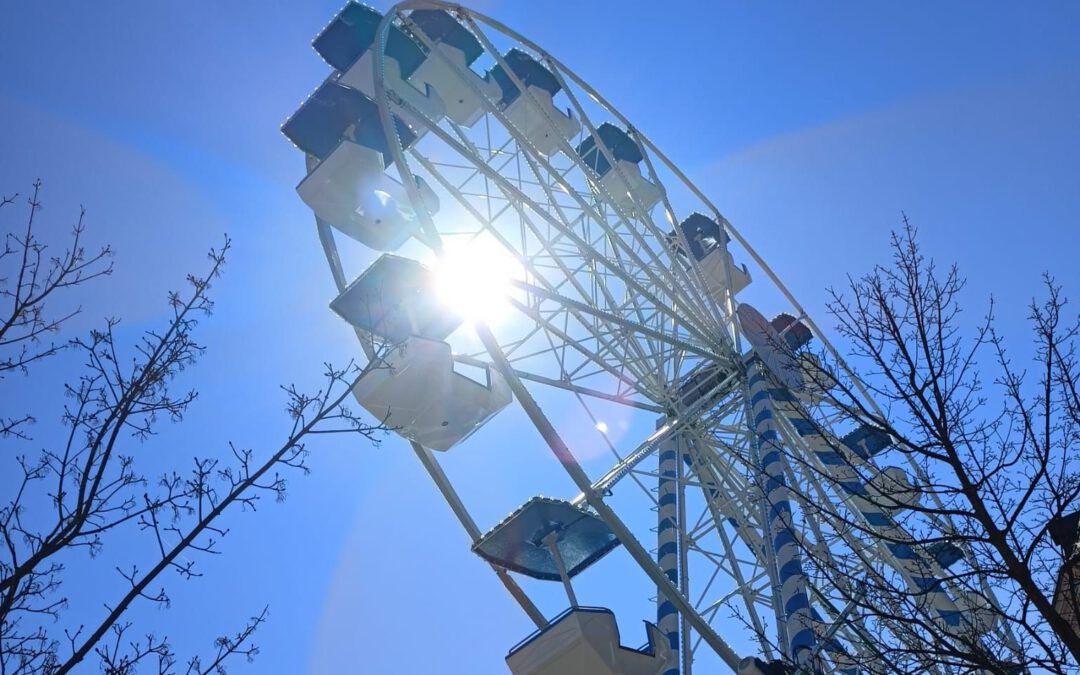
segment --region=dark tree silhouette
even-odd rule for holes
[[[965,281],[956,267],[940,268],[920,250],[916,231],[904,217],[904,228],[891,237],[892,260],[832,292],[830,306],[849,364],[823,351],[808,370],[811,386],[821,394],[814,404],[818,415],[844,420],[839,426],[885,433],[892,442],[873,459],[877,468],[893,463],[905,472],[878,470],[837,438],[829,442],[845,465],[828,467],[803,453],[788,453],[794,471],[815,476],[850,497],[837,503],[814,494],[795,494],[806,512],[824,523],[815,544],[804,547],[810,575],[822,587],[836,589],[835,606],[851,608],[845,618],[871,647],[851,656],[864,671],[876,673],[1076,673],[1080,654],[1080,632],[1070,616],[1080,614],[1075,593],[1058,593],[1059,577],[1067,584],[1076,561],[1076,522],[1066,517],[1077,509],[1080,490],[1080,393],[1076,343],[1080,322],[1069,316],[1062,288],[1046,275],[1044,297],[1031,303],[1028,317],[1033,349],[1006,345],[991,302],[982,320],[969,323],[964,311]],[[941,610],[940,591],[945,589],[963,618],[951,622]],[[890,556],[911,556],[907,575],[884,561]],[[866,487],[856,491],[839,484],[837,476]],[[865,514],[876,509],[886,515],[875,520]]]
[[[201,556],[222,553],[221,540],[228,534],[220,519],[229,511],[252,510],[262,497],[285,498],[288,472],[306,473],[307,439],[315,434],[356,434],[375,442],[382,427],[365,423],[344,406],[360,369],[326,367],[324,389],[311,393],[284,386],[287,430],[279,447],[261,452],[230,445],[225,457],[194,457],[191,464],[150,478],[139,470],[140,442],[156,433],[164,420],[179,422],[198,396],[195,390],[175,391],[177,374],[194,366],[203,349],[194,332],[213,307],[208,291],[224,265],[231,241],[209,252],[209,269],[204,276],[188,276],[186,291],[168,294],[171,317],[160,329],[145,332],[134,345],[121,344],[115,318],[87,335],[64,339],[63,325],[79,310],[51,314],[56,297],[112,271],[108,247],[89,254],[82,246],[84,212],[80,214],[63,255],[51,256],[36,236],[41,206],[39,182],[29,200],[29,218],[16,230],[5,224],[6,246],[0,261],[0,299],[4,322],[0,331],[0,377],[17,373],[33,382],[34,365],[64,350],[81,356],[82,369],[71,374],[62,411],[50,411],[64,426],[63,442],[30,452],[32,412],[8,410],[16,401],[0,402],[6,471],[17,470],[16,480],[4,480],[0,495],[0,674],[66,673],[90,659],[98,661],[100,671],[114,675],[151,672],[221,673],[227,658],[254,656],[253,632],[267,619],[267,609],[259,610],[239,632],[215,638],[212,654],[179,660],[166,636],[142,633],[128,617],[136,603],[168,606],[168,581],[198,576]],[[79,581],[71,562],[103,552],[117,536],[148,536],[146,550],[112,551],[127,561],[116,568],[123,581],[115,594],[99,598],[100,613],[72,618],[64,590]],[[16,202],[13,196],[0,205],[8,214]]]
[[[0,337],[0,379],[15,372],[27,373],[30,365],[55,354],[65,346],[55,338],[63,325],[82,310],[78,307],[58,314],[48,312],[47,301],[66,290],[111,273],[111,251],[108,246],[91,253],[85,250],[83,243],[85,209],[81,209],[76,223],[72,228],[69,247],[59,256],[48,256],[46,247],[35,234],[35,220],[41,209],[39,198],[41,185],[39,181],[34,183],[32,193],[28,200],[29,214],[23,227],[4,227],[3,249],[0,253]],[[22,434],[25,427],[35,421],[29,413],[11,415],[11,411],[0,411],[0,437]],[[0,215],[11,208],[18,198],[18,194],[0,197]]]

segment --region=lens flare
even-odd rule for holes
[[[456,244],[448,242],[443,256],[433,263],[436,291],[441,302],[453,311],[461,315],[468,321],[481,321],[491,324],[496,324],[506,319],[510,314],[511,306],[508,300],[514,289],[512,281],[523,278],[523,269],[512,254],[489,237],[478,237],[466,243]]]

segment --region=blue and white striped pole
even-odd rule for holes
[[[752,426],[757,444],[759,466],[767,505],[766,524],[766,544],[772,547],[772,557],[775,562],[779,595],[781,610],[778,614],[783,622],[781,633],[788,643],[780,646],[793,663],[802,667],[807,666],[815,651],[816,640],[807,592],[807,578],[803,569],[800,550],[793,533],[792,514],[784,472],[784,458],[776,425],[767,379],[758,359],[751,361],[750,375],[748,383]]]
[[[867,527],[881,534],[885,546],[894,558],[902,575],[914,595],[925,598],[947,631],[962,631],[968,626],[962,612],[946,591],[935,571],[931,558],[921,551],[914,540],[896,521],[884,505],[892,501],[882,495],[874,486],[863,481],[855,467],[867,464],[864,458],[873,454],[876,448],[844,448],[845,441],[836,442],[826,438],[822,429],[802,412],[789,393],[787,397],[777,396],[778,407],[802,439],[811,449],[820,461],[831,481],[847,495],[853,508],[860,513]]]
[[[672,436],[661,443],[659,450],[657,561],[661,570],[674,586],[679,587],[678,524],[677,495],[677,476],[679,456],[679,442],[677,436]],[[676,607],[666,595],[658,589],[657,600],[657,627],[667,640],[671,649],[671,655],[668,668],[661,675],[679,675],[680,621]]]

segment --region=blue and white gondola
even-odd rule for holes
[[[639,212],[644,215],[649,213],[662,197],[662,188],[643,177],[640,166],[643,156],[640,147],[623,129],[606,122],[597,127],[595,134],[589,136],[577,146],[576,151],[582,160],[597,177],[602,193],[609,196],[614,206],[626,213]],[[614,161],[614,165],[608,158],[608,154]]]
[[[500,91],[498,105],[512,126],[524,136],[531,147],[543,155],[549,155],[558,150],[562,142],[573,137],[582,127],[569,111],[563,112],[555,106],[554,97],[561,89],[558,80],[546,67],[523,51],[514,48],[502,56],[502,63],[496,65],[488,72],[487,79],[496,83]]]
[[[417,9],[408,14],[402,23],[424,47],[428,55],[410,76],[410,81],[417,86],[425,85],[435,90],[444,105],[447,117],[460,126],[471,127],[481,118],[485,111],[484,99],[494,101],[499,99],[501,92],[498,84],[476,73],[470,66],[485,52],[479,40],[447,11],[435,9]]]
[[[360,91],[370,98],[376,97],[374,74],[376,57],[373,47],[380,23],[384,17],[380,12],[357,2],[349,2],[313,42],[314,49],[338,74],[337,82]],[[415,83],[410,81],[429,57],[415,38],[396,25],[391,25],[388,29],[382,78],[385,87],[396,95],[404,105],[394,105],[394,111],[418,138],[423,136],[430,123],[438,124],[447,113],[440,95],[426,82]]]

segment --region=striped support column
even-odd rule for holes
[[[792,396],[786,392],[774,390],[773,397],[777,401],[778,409],[819,459],[830,479],[848,497],[853,508],[859,512],[867,526],[881,535],[886,547],[892,555],[912,594],[925,598],[945,629],[951,631],[963,631],[970,628],[970,624],[944,588],[928,555],[921,551],[909,534],[901,527],[883,505],[890,502],[876,488],[864,482],[855,467],[864,466],[873,470],[862,457],[868,453],[863,448],[844,448],[841,442],[828,438],[820,427],[805,415]]]
[[[760,362],[752,364],[748,386],[753,427],[758,447],[759,469],[764,482],[763,488],[768,506],[767,521],[767,540],[772,546],[780,593],[778,600],[781,604],[783,626],[788,644],[781,646],[789,658],[799,666],[806,666],[814,652],[816,641],[807,593],[807,579],[803,570],[800,551],[792,531],[792,515],[784,473],[784,459],[775,422],[769,387]]]
[[[675,586],[679,586],[678,560],[677,469],[679,441],[676,436],[661,442],[659,453],[658,504],[658,538],[657,561],[661,570]],[[679,616],[675,605],[658,589],[657,600],[657,626],[668,641],[671,649],[671,656],[668,669],[663,671],[662,675],[679,675]]]

